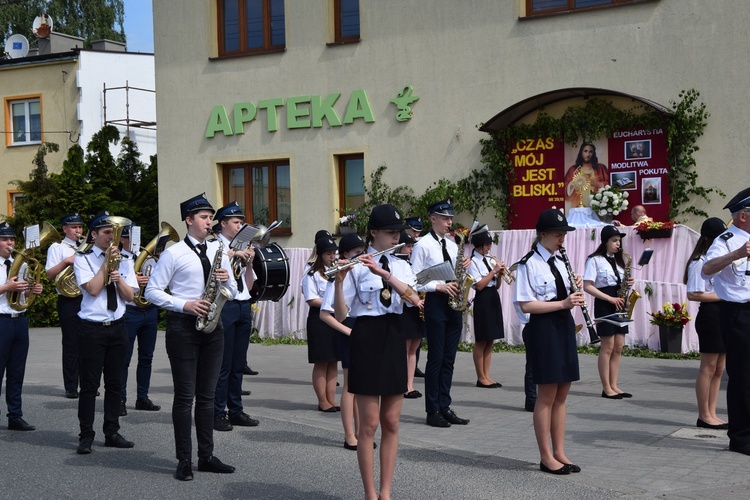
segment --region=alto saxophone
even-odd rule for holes
[[[224,253],[224,246],[221,238],[218,238],[219,244],[219,248],[215,254],[212,266],[201,299],[211,302],[210,310],[205,317],[199,316],[196,320],[196,329],[206,333],[210,333],[214,331],[218,325],[221,315],[221,311],[227,300],[232,299],[232,294],[229,289],[223,286],[216,274],[221,267],[222,258]]]
[[[624,272],[618,292],[618,297],[624,300],[622,309],[616,311],[619,313],[625,313],[629,320],[632,316],[636,302],[640,299],[641,295],[637,291],[633,290],[629,284],[629,281],[631,277],[631,269],[632,257],[626,253],[622,252],[623,257],[625,261]]]
[[[471,275],[467,273],[463,266],[464,250],[465,243],[467,236],[467,231],[456,230],[454,234],[459,243],[456,258],[456,262],[454,272],[458,286],[458,290],[455,296],[450,298],[449,305],[454,310],[463,312],[467,309],[469,304],[468,297],[471,286],[475,281]]]

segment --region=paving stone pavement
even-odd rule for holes
[[[609,498],[747,498],[750,457],[730,452],[725,432],[694,428],[697,417],[693,385],[699,362],[632,358],[623,358],[619,387],[635,395],[629,400],[602,399],[594,355],[580,355],[581,381],[573,384],[568,400],[566,452],[584,471],[560,478],[540,473],[530,413],[523,411],[523,354],[495,353],[492,368],[493,377],[504,385],[499,389],[478,389],[470,353],[458,353],[453,388],[454,410],[472,423],[440,430],[424,425],[424,399],[405,400],[400,424],[400,445],[393,494],[396,499]],[[171,478],[176,466],[170,413],[172,386],[162,331],[157,346],[150,397],[163,409],[154,413],[134,410],[135,388],[135,360],[130,366],[129,415],[121,418],[121,434],[137,443],[133,450],[104,449],[102,433],[98,433],[92,455],[76,456],[77,436],[76,400],[64,399],[60,371],[60,338],[58,329],[32,329],[24,392],[24,417],[38,429],[27,433],[7,431],[5,418],[0,419],[0,498],[157,498],[347,499],[363,497],[355,453],[343,449],[343,436],[339,414],[318,413],[310,381],[311,373],[304,346],[250,346],[250,365],[261,374],[244,378],[253,395],[244,398],[247,413],[261,421],[260,426],[215,434],[215,455],[238,468],[234,475],[214,475],[197,472],[193,482],[181,483]],[[722,389],[718,414],[726,416],[725,393]],[[100,430],[102,419],[100,397],[95,429]],[[417,379],[416,388],[423,391],[423,379]],[[424,368],[426,352],[419,363]]]

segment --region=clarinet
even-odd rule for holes
[[[596,344],[602,342],[595,330],[593,321],[591,320],[586,303],[584,302],[581,306],[582,313],[590,336],[590,344]],[[575,276],[565,249],[562,245],[559,250],[567,271],[570,283],[570,288],[572,293],[576,293],[580,291],[577,285]]]

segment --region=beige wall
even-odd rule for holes
[[[750,122],[744,87],[750,76],[750,65],[746,64],[750,43],[745,31],[749,15],[743,0],[663,0],[637,5],[529,20],[518,20],[521,1],[449,0],[360,0],[362,43],[329,47],[328,0],[286,0],[286,51],[282,53],[209,61],[216,50],[210,0],[161,0],[154,5],[161,217],[176,224],[179,202],[203,190],[217,206],[223,203],[217,163],[264,158],[290,158],[293,200],[293,237],[280,242],[287,246],[310,246],[315,229],[335,229],[336,190],[331,157],[341,152],[364,151],[366,172],[387,163],[386,181],[391,185],[408,184],[419,194],[440,176],[455,180],[479,165],[480,139],[488,137],[475,126],[517,102],[540,93],[566,87],[597,87],[628,93],[666,105],[683,89],[697,88],[712,114],[697,156],[702,185],[716,185],[731,195],[750,184],[750,174],[742,160],[750,155],[750,144],[743,139]],[[205,138],[204,133],[211,107],[222,103],[230,111],[233,103],[281,97],[343,93],[335,108],[342,118],[350,92],[361,88],[367,91],[377,121],[371,125],[361,122],[337,128],[286,129],[283,111],[278,132],[265,131],[263,111],[241,136]],[[389,102],[404,84],[411,84],[419,97],[412,120],[401,124],[395,120],[395,107]],[[716,199],[709,207],[697,202],[712,215],[721,215],[722,200]]]
[[[73,138],[77,139],[78,133],[77,109],[78,95],[76,84],[77,59],[20,66],[0,66],[0,98],[3,104],[3,130],[9,130],[5,99],[30,95],[41,95],[42,129],[42,141],[58,143],[61,152],[49,154],[46,159],[50,173],[60,172],[68,149],[73,145],[68,133],[50,133],[54,131],[74,131]],[[8,210],[7,200],[9,192],[17,188],[9,183],[13,180],[28,180],[33,167],[32,162],[38,149],[38,145],[19,146],[6,146],[5,137],[0,143],[0,186],[3,186],[0,214],[6,214]]]

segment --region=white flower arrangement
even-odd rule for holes
[[[354,222],[356,218],[356,214],[350,214],[339,218],[339,225],[345,227],[347,227]]]
[[[628,201],[629,193],[609,185],[602,188],[594,195],[590,198],[590,207],[600,216],[605,216],[609,214],[613,216],[617,216],[628,207]]]

